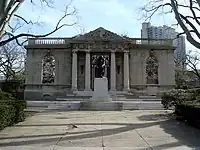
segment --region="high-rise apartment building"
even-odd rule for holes
[[[142,23],[141,36],[141,38],[158,39],[174,39],[173,42],[173,46],[177,47],[176,48],[174,52],[175,60],[176,62],[180,64],[185,61],[186,51],[185,41],[185,37],[180,35],[178,39],[177,36],[178,32],[175,31],[175,29],[165,25],[163,26],[152,26],[151,23],[147,22],[143,22],[145,23]]]

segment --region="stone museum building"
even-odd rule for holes
[[[101,27],[95,30],[85,34],[67,38],[30,38],[27,45],[24,47],[27,49],[26,70],[25,99],[28,100],[35,100],[54,99],[67,96],[68,95],[91,96],[94,88],[94,81],[98,58],[103,58],[104,62],[104,77],[106,77],[108,81],[108,87],[109,93],[115,94],[120,93],[131,93],[136,95],[158,95],[162,92],[174,87],[175,83],[174,60],[173,52],[175,48],[172,45],[172,40],[160,39],[151,39],[131,38],[118,35]]]

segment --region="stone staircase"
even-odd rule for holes
[[[154,96],[142,96],[136,97],[130,93],[118,93],[116,94],[110,94],[112,98],[112,102],[100,102],[93,104],[92,104],[94,108],[93,110],[163,110],[162,104],[161,103],[161,99]],[[58,98],[54,101],[27,101],[28,110],[29,109],[47,110],[51,111],[56,110],[64,111],[81,110],[90,110],[92,109],[88,109],[87,105],[92,105],[86,102],[92,97],[90,96],[68,95],[64,98]]]

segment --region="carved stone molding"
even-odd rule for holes
[[[131,52],[127,50],[123,50],[124,53],[129,53]]]
[[[77,53],[78,51],[78,49],[74,49],[73,48],[72,53]]]
[[[97,43],[93,42],[95,43],[74,43],[72,47],[73,47],[73,49],[85,50],[86,49],[92,50],[93,49],[97,49],[101,50],[101,49],[103,50],[116,49],[120,51],[128,50],[127,46],[128,47],[126,44],[111,43],[103,42],[95,42]]]
[[[84,50],[86,53],[90,53],[91,51],[91,49],[86,49]]]
[[[115,49],[111,49],[110,52],[112,53],[116,53],[118,51]]]

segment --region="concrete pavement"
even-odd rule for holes
[[[75,111],[73,112],[47,112],[39,113],[34,116],[27,118],[26,121],[20,123],[12,127],[8,127],[0,132],[0,150],[67,150],[146,150],[150,149],[159,150],[175,149],[186,150],[194,149],[196,150],[200,149],[200,130],[195,129],[168,117],[168,112],[162,111]]]

